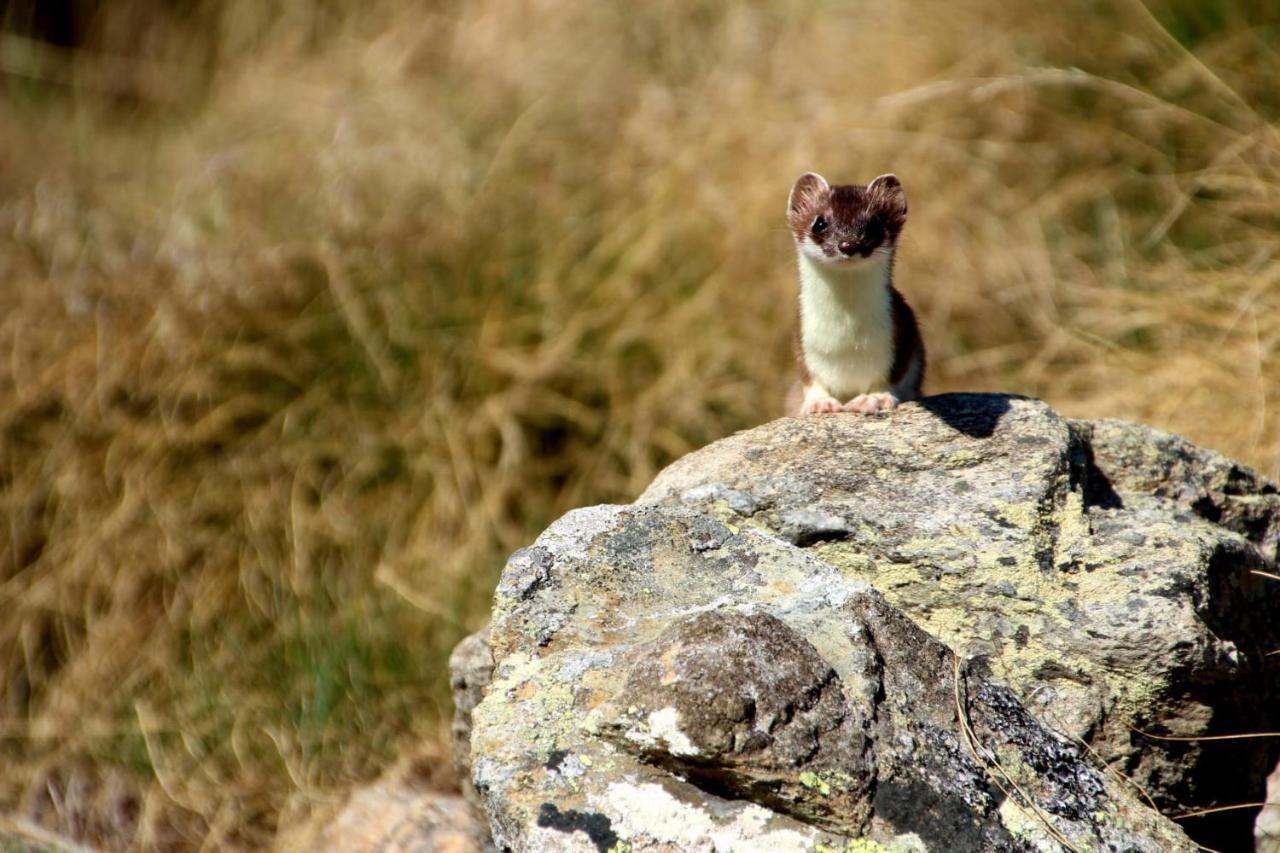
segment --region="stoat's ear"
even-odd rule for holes
[[[816,208],[825,207],[830,188],[826,180],[821,176],[811,171],[800,176],[795,183],[791,191],[788,204],[788,215],[803,215]]]
[[[895,174],[886,174],[877,177],[871,181],[867,188],[868,195],[885,202],[895,202],[901,206],[903,215],[905,216],[907,205],[905,192],[900,181]]]
[[[905,193],[900,181],[895,174],[884,174],[871,181],[867,188],[868,197],[875,206],[883,210],[900,226],[905,220],[907,213],[907,201]]]

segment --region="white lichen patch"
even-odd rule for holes
[[[699,750],[683,731],[679,728],[679,711],[673,707],[666,707],[650,713],[647,717],[647,730],[630,729],[626,734],[627,739],[644,746],[656,746],[660,740],[671,754],[689,756],[700,754]]]
[[[587,766],[590,764],[590,759],[584,756],[580,757],[576,755],[569,755],[562,760],[555,770],[561,777],[567,780],[573,780],[585,775]]]
[[[558,553],[572,555],[585,554],[593,541],[616,528],[629,508],[621,505],[604,504],[575,509],[568,512],[538,538],[535,544],[548,548]]]
[[[602,669],[609,666],[614,661],[614,654],[608,650],[594,651],[584,654],[569,656],[561,666],[556,675],[557,679],[563,682],[579,682],[590,669]]]
[[[614,829],[622,837],[646,835],[661,844],[669,844],[681,850],[712,850],[716,851],[767,850],[779,853],[810,853],[820,837],[815,830],[767,829],[775,815],[763,807],[753,804],[735,805],[734,810],[725,812],[727,819],[714,817],[705,809],[681,801],[659,784],[620,782],[609,785],[603,797],[592,797],[593,804],[612,817]]]

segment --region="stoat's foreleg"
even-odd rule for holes
[[[804,386],[804,397],[800,409],[800,415],[841,412],[845,409],[840,402],[825,388],[819,382],[813,381]]]

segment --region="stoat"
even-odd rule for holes
[[[920,396],[925,367],[924,346],[914,314],[892,282],[894,252],[907,215],[907,200],[899,179],[891,174],[876,177],[868,186],[830,186],[822,176],[807,172],[796,181],[789,198],[787,217],[796,242],[800,283],[799,298],[800,320],[796,341],[803,395],[795,393],[788,408],[799,415],[845,411],[867,413],[883,412]]]

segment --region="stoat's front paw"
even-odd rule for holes
[[[871,414],[892,410],[897,407],[899,401],[897,397],[887,392],[880,392],[859,395],[843,405],[843,411]]]
[[[843,408],[838,400],[830,397],[812,397],[804,400],[800,410],[801,416],[806,415],[828,413],[837,413],[843,411]]]

